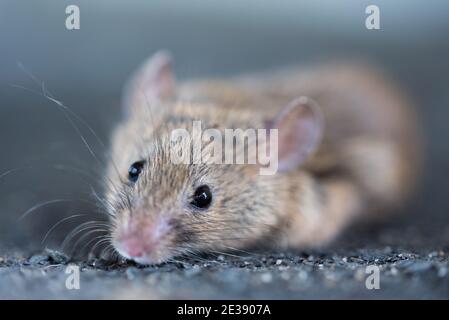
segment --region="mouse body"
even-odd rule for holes
[[[385,218],[389,211],[402,203],[410,193],[418,175],[420,159],[420,138],[415,117],[408,100],[395,85],[377,70],[363,65],[341,64],[304,68],[296,68],[221,79],[204,79],[176,83],[169,53],[158,52],[147,60],[133,75],[125,89],[123,104],[125,117],[113,133],[111,144],[111,158],[107,168],[105,200],[111,217],[111,237],[113,246],[120,255],[142,264],[160,263],[185,255],[208,252],[215,253],[257,246],[280,248],[311,248],[325,245],[334,239],[352,222],[358,219]],[[260,175],[260,164],[246,164],[174,163],[171,154],[174,144],[172,132],[181,128],[191,132],[195,121],[200,121],[202,129],[212,128],[224,133],[228,129],[275,129],[277,134],[276,144],[278,168],[275,174]],[[247,140],[247,146],[254,142]]]

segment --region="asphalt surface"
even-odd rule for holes
[[[254,255],[236,258],[223,255],[205,260],[187,260],[179,263],[145,267],[95,260],[73,264],[80,267],[79,289],[68,289],[65,285],[72,273],[66,273],[68,260],[53,252],[34,255],[26,259],[0,258],[0,274],[2,278],[0,298],[66,299],[70,298],[93,299],[290,299],[383,299],[387,298],[398,299],[410,298],[417,299],[449,298],[449,259],[447,250],[417,252],[387,248],[380,250],[365,250],[349,251],[342,255],[333,253],[297,254],[274,254]],[[368,277],[374,273],[368,266],[377,266],[379,270],[379,288],[368,289],[365,283],[372,284]]]
[[[236,252],[220,255],[198,257],[194,259],[181,259],[176,263],[168,263],[152,266],[139,266],[131,262],[114,259],[72,259],[57,251],[48,249],[26,256],[17,254],[0,257],[0,298],[15,299],[159,299],[407,299],[449,299],[449,246],[435,246],[425,249],[426,242],[414,228],[403,230],[387,227],[382,231],[373,233],[360,239],[358,232],[335,244],[333,248],[317,251],[277,253],[255,252]],[[68,289],[65,283],[73,284],[72,279],[66,280],[75,273],[66,271],[69,266],[79,266],[79,289]],[[379,286],[373,288],[373,279],[368,277],[374,274],[373,266],[378,267]],[[405,239],[413,235],[422,246],[405,241],[401,244],[397,239]],[[395,246],[384,245],[395,241]],[[447,243],[447,239],[438,239]]]

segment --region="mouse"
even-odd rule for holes
[[[105,172],[105,201],[110,219],[110,239],[115,250],[122,257],[144,265],[172,261],[178,257],[207,253],[231,252],[260,245],[274,250],[320,248],[332,242],[355,221],[385,220],[410,197],[419,175],[421,154],[419,127],[411,100],[397,84],[378,69],[362,63],[334,62],[317,66],[289,67],[222,78],[209,78],[178,81],[174,73],[172,55],[166,51],[159,51],[147,59],[132,75],[125,87],[123,95],[123,118],[112,133],[109,159]],[[276,143],[264,143],[277,152],[277,171],[272,174],[261,174],[262,163],[242,163],[174,162],[171,156],[173,147],[189,141],[172,139],[174,130],[192,130],[195,121],[201,121],[201,128],[211,128],[222,133],[230,129],[264,129],[276,132]],[[255,144],[254,140],[247,139],[247,146]]]

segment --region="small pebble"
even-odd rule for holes
[[[191,268],[186,270],[184,273],[187,277],[192,277],[196,275],[201,272],[201,267],[199,265],[195,265]]]
[[[34,255],[28,259],[28,262],[33,265],[34,264],[44,264],[49,261],[49,256],[43,255]]]
[[[62,264],[66,263],[70,260],[68,256],[63,253],[53,250],[47,248],[45,251],[46,255],[47,253],[49,257],[49,261],[53,262],[51,263]]]

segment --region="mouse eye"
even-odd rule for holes
[[[201,209],[205,209],[209,207],[211,203],[212,199],[212,194],[210,188],[206,185],[202,185],[196,189],[194,194],[190,203],[195,207]]]
[[[146,162],[147,161],[141,160],[143,161],[138,161],[133,163],[130,167],[128,171],[128,179],[132,182],[136,182]]]

